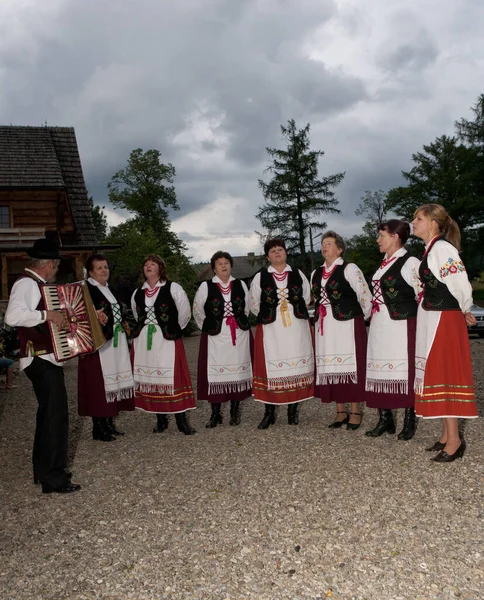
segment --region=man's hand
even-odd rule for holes
[[[47,313],[47,320],[53,322],[60,330],[67,329],[68,325],[67,320],[65,314],[61,311],[50,311],[50,309]]]

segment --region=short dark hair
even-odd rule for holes
[[[269,238],[264,244],[264,252],[266,257],[267,257],[270,250],[271,249],[275,247],[281,247],[287,252],[284,240],[281,238]]]
[[[322,239],[322,243],[325,239],[329,238],[333,238],[335,241],[336,247],[344,253],[345,249],[345,243],[343,237],[332,230],[329,230],[323,234]]]
[[[386,231],[391,235],[397,234],[401,240],[402,246],[406,243],[410,235],[410,226],[408,222],[402,220],[396,219],[391,219],[378,225],[378,231]]]
[[[166,272],[166,264],[164,260],[160,256],[156,254],[149,254],[145,256],[143,263],[143,267],[145,266],[146,262],[150,261],[156,263],[159,268],[159,277],[160,281],[164,281],[167,279]]]
[[[231,267],[233,267],[233,259],[231,255],[227,252],[223,251],[217,251],[212,257],[210,262],[212,270],[214,270],[215,265],[216,261],[222,258],[223,258],[227,259],[230,263]]]
[[[93,270],[93,263],[96,261],[100,262],[104,261],[108,262],[106,257],[102,254],[98,253],[99,254],[92,254],[87,260],[85,266],[85,268],[88,274]],[[108,265],[109,267],[109,262]]]

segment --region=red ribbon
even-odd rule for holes
[[[231,335],[232,339],[232,343],[234,347],[236,344],[236,330],[238,329],[238,325],[236,320],[234,316],[232,315],[228,317],[227,318],[227,324],[230,328]]]
[[[371,302],[372,306],[371,316],[373,316],[376,312],[380,312],[380,304],[377,300],[373,299]]]
[[[423,290],[419,292],[417,298],[417,303],[420,304],[422,300],[424,294],[424,290]]]
[[[318,308],[318,311],[320,319],[320,323],[319,327],[320,331],[320,335],[324,335],[324,319],[327,314],[327,310],[325,305],[320,304]]]

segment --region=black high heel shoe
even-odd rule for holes
[[[453,455],[449,455],[444,449],[436,456],[431,459],[432,461],[442,463],[449,463],[454,461],[459,458],[462,458],[464,454],[466,448],[466,444],[462,441],[460,445]]]
[[[359,415],[360,417],[360,422],[356,424],[354,423],[349,422],[349,418],[348,421],[347,426],[347,430],[356,430],[360,427],[362,419],[361,420],[362,414],[363,413],[355,413],[351,412],[348,414],[353,415]]]
[[[337,414],[345,414],[346,416],[344,420],[336,420],[329,424],[327,428],[341,428],[341,427],[349,422],[349,417],[348,413],[345,412],[347,411],[337,411],[336,415]]]
[[[425,449],[425,450],[430,452],[435,451],[440,451],[444,449],[445,445],[445,443],[440,443],[442,442],[438,441],[431,446]]]

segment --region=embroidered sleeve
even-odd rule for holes
[[[411,286],[414,290],[416,299],[417,301],[422,290],[422,285],[418,273],[420,262],[417,258],[412,257],[407,260],[402,269],[402,275],[407,284]]]
[[[303,296],[307,307],[311,302],[311,290],[309,282],[307,278],[303,272],[299,270],[303,283]]]
[[[428,265],[435,277],[440,281],[445,284],[450,292],[457,300],[461,309],[464,313],[469,311],[472,304],[472,287],[469,281],[466,270],[455,247],[449,243],[444,241],[437,241],[428,256]]]
[[[174,301],[178,311],[178,320],[180,328],[183,329],[187,326],[190,320],[191,314],[190,306],[187,295],[181,286],[177,283],[173,282],[170,290]]]
[[[254,277],[251,284],[250,289],[250,311],[255,315],[259,315],[260,305],[261,290],[260,285],[260,273],[257,273]]]
[[[208,294],[208,287],[205,281],[199,287],[197,291],[194,299],[193,308],[193,316],[197,325],[199,329],[202,329],[203,323],[205,319],[205,315],[204,308],[205,304]]]
[[[350,262],[347,266],[344,273],[345,277],[356,294],[359,303],[362,309],[365,320],[366,319],[370,318],[371,312],[371,293],[361,270],[354,264]]]
[[[241,280],[242,287],[244,291],[245,299],[245,314],[248,315],[250,311],[249,306],[250,299],[249,295],[249,291],[245,282]]]

